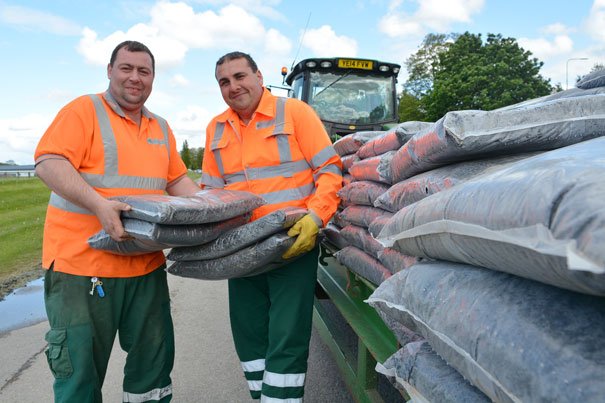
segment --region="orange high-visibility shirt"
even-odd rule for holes
[[[342,186],[342,162],[336,153],[321,121],[309,105],[296,99],[279,99],[265,89],[258,107],[248,125],[244,124],[233,110],[229,109],[213,119],[207,127],[205,149],[202,170],[202,185],[206,187],[248,191],[262,196],[268,203],[253,211],[253,220],[285,206],[303,207],[313,211],[326,224],[335,212],[339,203],[337,192]]]
[[[101,106],[105,109],[114,135],[117,155],[106,156],[99,120],[91,96],[82,96],[67,104],[58,114],[41,139],[35,152],[35,159],[48,153],[64,156],[83,177],[104,175],[106,157],[117,159],[117,181],[122,176],[126,176],[163,183],[165,188],[126,187],[114,188],[92,186],[98,193],[107,198],[113,196],[143,194],[163,194],[167,184],[187,173],[186,168],[177,151],[174,136],[167,125],[167,140],[159,119],[144,107],[140,127],[125,115],[109,93],[96,94],[102,98]],[[54,263],[54,270],[76,275],[104,277],[133,277],[149,273],[165,262],[164,253],[158,252],[134,256],[123,256],[90,248],[86,240],[103,228],[98,220],[91,212],[78,213],[55,207],[52,203],[48,206],[44,231],[42,265],[46,270]]]

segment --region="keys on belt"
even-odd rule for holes
[[[92,285],[91,289],[89,293],[91,296],[94,295],[95,290],[96,290],[99,297],[103,298],[105,295],[102,285],[103,283],[99,278],[95,276],[96,277],[91,277],[91,281]]]

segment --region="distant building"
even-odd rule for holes
[[[35,165],[0,165],[0,177],[32,177],[36,176],[35,173]]]

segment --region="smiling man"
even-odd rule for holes
[[[312,320],[312,313],[318,254],[316,239],[319,229],[327,223],[336,210],[339,202],[336,192],[342,187],[341,161],[334,150],[322,123],[310,106],[298,100],[274,97],[263,85],[263,76],[253,59],[248,54],[233,51],[217,60],[215,75],[224,100],[229,107],[225,112],[214,118],[208,126],[202,170],[202,185],[206,187],[248,191],[262,196],[268,203],[253,211],[252,220],[257,219],[275,210],[289,206],[304,207],[309,212],[289,230],[288,235],[297,239],[283,257],[292,261],[274,270],[251,277],[230,279],[228,283],[230,319],[235,346],[253,398],[268,402],[301,402],[303,397]]]
[[[120,213],[131,208],[126,204],[108,198],[114,196],[144,194],[188,195],[200,190],[186,175],[187,170],[176,149],[175,139],[166,121],[148,111],[144,105],[152,90],[155,69],[154,56],[144,44],[127,40],[114,49],[107,67],[109,89],[103,93],[79,97],[64,107],[41,138],[35,153],[37,174],[52,191],[47,212],[44,232],[42,264],[45,269],[45,302],[50,328],[46,335],[48,364],[55,379],[54,386],[55,402],[102,402],[101,390],[114,340],[118,332],[121,347],[128,353],[124,371],[123,402],[170,401],[172,396],[171,372],[174,358],[174,339],[164,255],[160,252],[131,256],[116,255],[89,247],[86,240],[103,228],[116,241],[130,238],[121,224]]]

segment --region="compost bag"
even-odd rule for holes
[[[220,189],[209,189],[198,192],[192,196],[146,195],[120,196],[111,198],[125,203],[131,206],[131,210],[122,212],[122,217],[139,219],[145,221],[166,224],[200,224],[221,221],[247,213],[266,203],[261,197],[249,192]]]
[[[430,344],[434,351],[491,399],[498,402],[602,402],[605,386],[605,299],[569,291],[492,270],[448,262],[423,262],[399,272],[383,282],[367,300],[370,305],[422,335]]]
[[[115,254],[130,255],[142,254],[171,248],[179,246],[196,245],[212,241],[228,230],[244,225],[251,215],[247,214],[216,223],[181,225],[159,224],[135,219],[123,218],[122,223],[126,232],[134,238],[118,242],[113,240],[103,229],[88,239],[88,244],[93,248],[107,251]]]
[[[391,162],[392,183],[396,183],[422,172],[455,162],[488,156],[503,155],[556,149],[605,134],[605,94],[598,95],[564,98],[507,109],[490,111],[468,110],[448,112],[429,129],[416,134],[396,152]]]
[[[219,280],[257,275],[280,267],[296,259],[296,258],[285,260],[280,258],[295,241],[296,237],[289,237],[285,231],[273,235],[255,244],[242,249],[229,255],[211,260],[177,261],[167,268],[168,273],[182,277],[210,280]]]
[[[407,392],[413,400],[417,393],[428,402],[450,403],[480,403],[492,402],[488,397],[463,378],[460,374],[433,351],[426,340],[406,344],[384,362],[376,364],[376,371],[386,376],[400,390]]]
[[[277,210],[256,220],[232,229],[222,233],[210,242],[203,244],[199,243],[194,246],[173,248],[167,257],[169,260],[178,261],[208,260],[226,256],[264,239],[274,234],[289,228],[309,211],[303,208],[293,207],[288,207],[283,209]]]
[[[597,138],[519,161],[505,168],[473,179],[427,197],[400,210],[385,225],[377,238],[386,246],[394,248],[403,254],[466,263],[506,272],[567,289],[605,297],[605,138]]]

